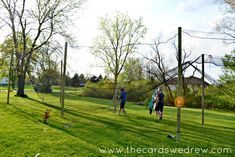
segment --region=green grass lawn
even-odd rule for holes
[[[201,109],[192,109],[182,108],[181,136],[181,141],[178,143],[172,139],[168,139],[166,135],[173,134],[174,136],[176,129],[176,108],[172,107],[164,107],[164,120],[158,121],[154,115],[149,115],[148,110],[143,106],[138,106],[133,103],[127,103],[126,106],[127,115],[118,115],[111,112],[111,101],[109,100],[82,97],[69,93],[66,95],[65,106],[65,118],[60,118],[60,109],[58,93],[43,96],[46,103],[42,103],[39,97],[34,92],[28,92],[29,98],[25,99],[11,95],[10,105],[6,105],[6,93],[0,93],[0,157],[33,157],[40,152],[40,157],[87,156],[160,156],[235,156],[235,116],[234,112],[215,111],[205,110],[205,128],[201,127]],[[163,151],[152,153],[153,148],[170,149],[179,148],[204,148],[210,150],[215,148],[220,152],[222,148],[230,148],[232,153],[179,153],[160,153]],[[47,109],[51,109],[51,116],[48,124],[43,123],[43,114]],[[149,150],[149,153],[140,153],[138,149],[145,152]],[[101,149],[107,152],[101,154]]]
[[[65,90],[67,93],[71,93],[79,95],[83,95],[82,94],[84,87],[71,87],[65,86]],[[52,86],[53,92],[59,92],[60,90],[60,86]]]
[[[25,89],[26,91],[29,90],[34,90],[32,85],[27,85],[29,84],[25,85]],[[0,90],[7,90],[8,89],[8,85],[0,85]],[[17,90],[17,87],[16,88]]]

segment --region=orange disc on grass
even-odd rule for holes
[[[184,97],[180,96],[176,97],[176,98],[174,102],[175,106],[179,107],[183,107],[185,102]]]

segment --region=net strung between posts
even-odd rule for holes
[[[206,55],[204,55],[204,63],[208,63],[213,64],[217,66],[223,66],[223,58],[218,56]],[[202,74],[202,70],[201,70],[194,65],[193,65],[194,63],[201,64],[202,64],[202,56],[199,56],[196,60],[192,61],[188,61],[182,64],[183,68],[182,66],[183,71],[187,69],[187,68],[191,66],[201,74]],[[172,69],[167,72],[166,73],[166,80],[168,80],[174,77],[178,74],[178,67],[176,67]],[[206,73],[204,75],[206,79],[212,83],[212,84],[216,84],[217,86],[218,82],[215,79]]]
[[[217,66],[224,66],[223,61],[223,57],[218,56],[206,55],[205,53],[204,58],[204,63],[209,63],[213,64]],[[195,62],[195,63],[202,64],[202,56],[200,56]]]

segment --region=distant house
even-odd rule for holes
[[[184,78],[184,82],[189,86],[195,86],[200,87],[202,84],[202,79],[198,78],[194,76],[189,76],[191,77],[186,77]],[[177,82],[178,78],[176,76],[175,78],[171,78],[173,79],[168,80],[168,83],[170,87],[172,90],[176,90],[177,88]],[[205,81],[204,80],[205,87],[209,86],[209,83]]]
[[[8,81],[9,79],[5,77],[4,76],[1,80],[0,78],[0,85],[7,85],[8,83]]]
[[[95,76],[92,76],[90,79],[90,81],[96,83],[102,80],[103,79],[102,75],[99,75],[99,77]]]

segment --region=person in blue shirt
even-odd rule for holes
[[[155,109],[156,113],[156,115],[159,115],[159,119],[160,121],[163,117],[163,113],[164,99],[164,94],[161,89],[162,88],[158,88],[158,93],[156,97],[157,97],[157,104]]]
[[[126,112],[124,108],[125,106],[127,96],[125,91],[124,88],[121,88],[120,102],[120,109],[118,113],[118,115],[121,111],[122,110],[125,115],[126,113]]]

